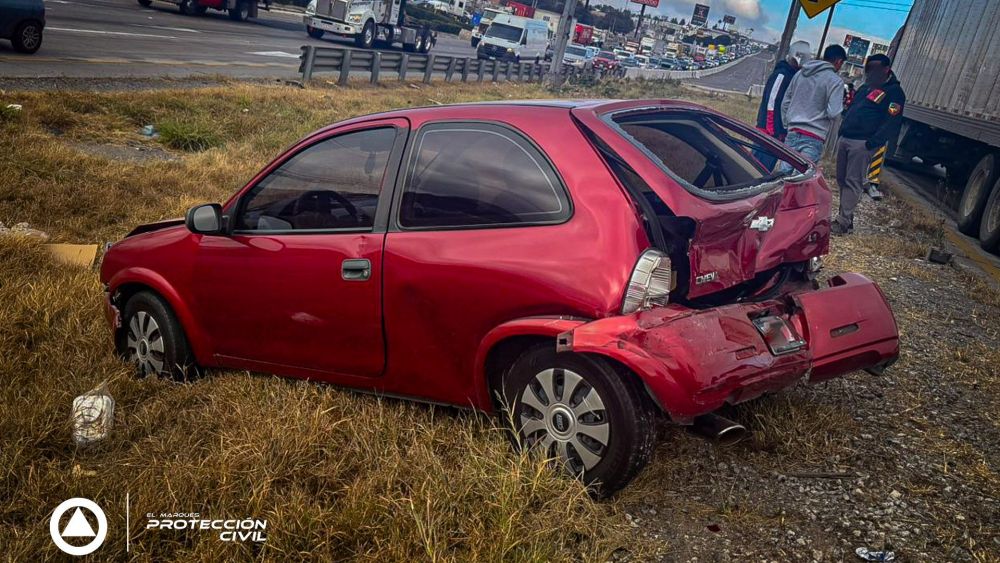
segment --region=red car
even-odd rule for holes
[[[660,411],[684,425],[725,405],[743,402],[803,380],[818,382],[859,369],[882,370],[898,357],[898,333],[892,314],[878,286],[859,274],[840,274],[821,285],[815,279],[820,257],[828,252],[831,194],[818,169],[752,128],[695,104],[667,101],[540,102],[472,104],[403,110],[348,120],[317,131],[290,148],[223,204],[197,205],[182,219],[140,227],[107,251],[101,270],[116,347],[144,373],[183,377],[199,366],[265,371],[422,400],[493,411],[508,407],[522,443],[540,448],[607,494],[623,486],[639,471],[652,451],[653,415]],[[770,173],[753,155],[768,152],[796,168],[791,174]]]
[[[593,61],[593,68],[601,70],[615,70],[620,67],[620,63],[614,53],[609,51],[600,51],[595,57]]]

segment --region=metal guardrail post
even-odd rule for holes
[[[340,74],[338,84],[342,86],[347,86],[349,75],[351,68],[351,62],[353,50],[345,49],[343,53],[340,70]]]
[[[499,61],[494,61],[492,77],[492,82],[497,82],[498,80],[500,65]]]
[[[315,46],[311,45],[303,46],[303,60],[302,77],[304,83],[311,80],[315,58]]]
[[[462,82],[468,82],[469,64],[470,58],[466,57],[464,60],[462,70]]]
[[[478,65],[477,72],[477,82],[481,83],[483,81],[484,73],[486,65],[486,61],[480,60]],[[495,62],[494,60],[489,62]]]
[[[445,79],[446,82],[451,82],[457,63],[457,58],[453,56],[450,59],[446,72]]]
[[[431,84],[432,76],[434,69],[436,59],[436,55],[432,54],[426,55],[426,63],[423,81],[426,84]]]
[[[398,75],[399,81],[405,81],[408,68],[409,58],[409,54],[404,52],[401,56],[400,66]]]
[[[377,84],[379,78],[381,63],[381,51],[372,51],[371,73],[370,83]]]
[[[512,69],[512,65],[510,61],[505,62],[505,74],[506,78],[505,78],[508,83],[511,79]]]

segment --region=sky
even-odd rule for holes
[[[691,20],[695,2],[710,5],[709,26],[713,25],[726,14],[735,15],[738,28],[754,28],[753,38],[776,43],[780,38],[792,0],[660,0],[659,7],[652,11],[663,15]],[[905,21],[910,6],[914,0],[842,0],[835,8],[828,44],[832,41],[842,44],[845,34],[857,35],[887,44]],[[794,40],[807,40],[813,47],[817,47],[827,18],[826,11],[810,20],[803,10],[798,21]],[[620,8],[626,0],[607,0],[603,1]],[[630,2],[630,10],[637,12],[641,6]]]

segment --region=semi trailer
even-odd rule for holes
[[[406,0],[311,0],[303,17],[308,36],[319,39],[327,33],[352,39],[359,48],[372,49],[377,41],[388,45],[400,43],[405,51],[427,53],[435,42],[434,34],[427,26],[407,25],[405,10]]]
[[[958,229],[969,236],[977,237],[984,249],[996,253],[1000,244],[1000,78],[1000,3],[993,0],[915,0],[903,28],[897,33],[889,52],[894,61],[893,68],[908,97],[903,110],[904,119],[895,147],[890,147],[890,162],[913,162],[915,156],[925,164],[945,166],[952,195],[944,202],[955,209]]]
[[[176,4],[180,13],[187,15],[202,15],[209,9],[227,12],[231,19],[237,21],[244,21],[258,16],[258,5],[257,0],[162,0],[166,2]],[[137,0],[140,6],[149,7],[153,0]],[[270,5],[269,0],[265,5],[265,9],[269,9]]]

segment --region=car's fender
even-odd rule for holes
[[[486,362],[490,352],[500,343],[510,338],[522,336],[536,336],[552,338],[555,346],[555,339],[558,335],[574,329],[590,321],[579,317],[555,316],[536,316],[515,319],[499,325],[486,334],[480,343],[475,356],[475,394],[477,406],[485,410],[492,410],[492,403],[486,369]]]
[[[178,319],[199,364],[204,365],[211,363],[211,346],[206,334],[177,290],[168,280],[154,270],[142,267],[123,268],[114,274],[108,283],[109,292],[112,296],[123,286],[127,284],[138,284],[148,287],[162,297],[167,302]]]

